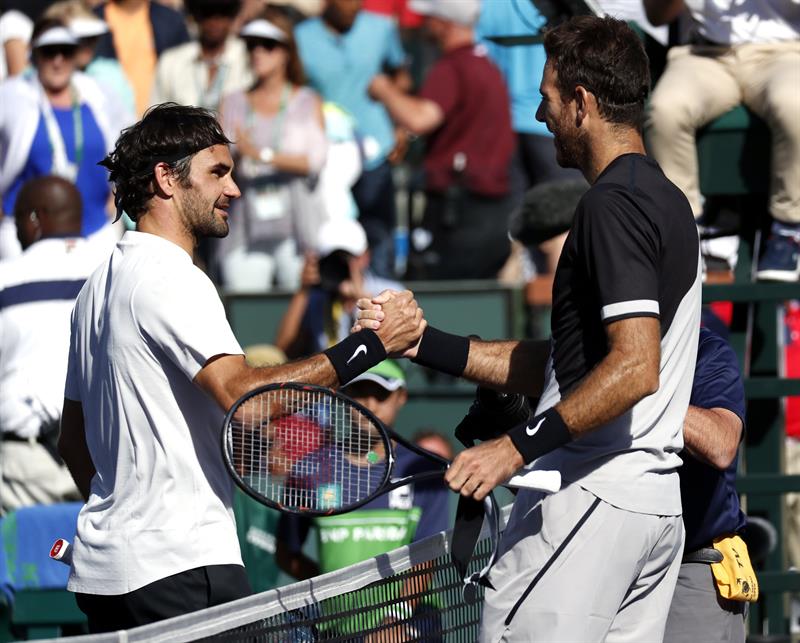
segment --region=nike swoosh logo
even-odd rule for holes
[[[547,418],[541,418],[539,422],[532,428],[530,426],[526,426],[526,434],[531,437],[533,437],[538,431],[540,427],[545,420]]]
[[[352,355],[347,361],[346,364],[348,364],[357,357],[360,353],[367,354],[367,348],[365,344],[360,344],[356,349]]]

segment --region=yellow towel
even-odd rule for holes
[[[750,560],[746,544],[738,535],[716,538],[712,546],[723,554],[723,561],[719,563],[712,563],[711,567],[720,595],[724,598],[739,601],[753,602],[757,601],[759,594],[758,582]]]

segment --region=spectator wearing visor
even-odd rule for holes
[[[240,34],[245,42],[255,83],[249,91],[234,92],[223,99],[220,109],[220,121],[228,137],[234,141],[231,151],[236,163],[236,179],[243,196],[232,204],[229,236],[218,241],[218,261],[224,288],[239,292],[267,292],[275,285],[294,292],[299,284],[304,252],[315,247],[320,218],[320,209],[314,190],[316,180],[324,164],[327,146],[320,100],[316,93],[304,86],[303,70],[288,20],[277,11],[268,9],[262,17],[246,24]]]
[[[244,42],[233,33],[234,22],[241,8],[241,0],[187,0],[184,7],[197,25],[199,39],[168,50],[159,58],[151,103],[173,102],[184,105],[195,105],[217,111],[222,97],[233,92],[247,89],[253,83]]]
[[[56,175],[76,184],[83,202],[82,234],[95,244],[108,246],[109,252],[116,240],[106,209],[110,192],[106,170],[97,164],[113,146],[122,127],[127,124],[123,119],[124,109],[92,79],[76,69],[77,40],[64,24],[58,20],[44,19],[35,24],[32,40],[32,59],[34,68],[31,72],[11,78],[0,84],[0,191],[3,195],[3,212],[12,213],[19,190],[26,181],[39,176]],[[12,217],[4,217],[2,221],[0,258],[18,255],[21,251]]]
[[[275,344],[291,359],[309,355],[333,345],[348,336],[357,316],[356,301],[362,297],[371,297],[387,289],[401,291],[404,287],[397,282],[380,277],[371,272],[369,268],[371,257],[364,228],[355,220],[344,219],[327,222],[321,226],[316,252],[307,254],[302,274],[300,287],[291,300],[277,333]]]

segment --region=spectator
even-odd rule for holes
[[[761,253],[757,275],[759,279],[793,282],[800,280],[800,117],[800,9],[787,2],[712,3],[695,0],[644,0],[648,18],[655,25],[670,23],[686,8],[691,22],[690,44],[670,49],[667,66],[652,95],[646,123],[647,146],[666,174],[687,196],[696,218],[703,214],[703,201],[700,193],[695,131],[741,103],[765,120],[772,131],[771,185],[769,209],[773,219],[772,233]]]
[[[220,120],[227,134],[236,144],[231,152],[238,161],[237,180],[242,190],[242,198],[233,205],[229,236],[219,242],[219,259],[223,284],[227,288],[241,292],[265,292],[272,288],[274,280],[280,288],[295,290],[299,285],[303,251],[315,245],[319,213],[313,202],[312,185],[325,160],[326,142],[320,99],[312,90],[303,86],[303,72],[290,25],[279,13],[270,10],[266,17],[246,24],[241,33],[249,53],[255,84],[251,90],[232,93],[223,100]]]
[[[43,17],[57,19],[65,23],[78,41],[75,62],[77,68],[96,80],[101,87],[109,93],[118,98],[129,114],[126,119],[132,122],[135,109],[133,91],[118,60],[112,58],[97,56],[96,52],[100,37],[109,32],[108,25],[96,16],[87,8],[82,0],[62,0],[51,5],[46,11]]]
[[[21,186],[29,179],[49,174],[61,176],[75,183],[81,194],[83,205],[82,234],[101,246],[111,247],[116,239],[106,211],[110,191],[106,170],[97,164],[114,143],[124,123],[125,110],[92,79],[74,69],[78,42],[61,21],[44,19],[36,24],[33,34],[33,62],[36,72],[8,79],[0,86],[0,191],[3,195],[3,211],[11,212]],[[19,244],[13,244],[6,249],[5,256],[19,252]],[[2,225],[13,226],[13,221],[4,218]]]
[[[376,295],[386,289],[403,290],[401,285],[373,274],[369,269],[371,258],[364,229],[357,221],[345,219],[338,221],[329,221],[320,228],[317,253],[307,255],[303,270],[300,287],[293,297],[279,327],[275,344],[284,351],[290,359],[308,355],[337,343],[348,335],[356,317],[356,302],[360,297]]]
[[[494,278],[510,254],[507,219],[512,207],[509,182],[509,170],[514,144],[508,96],[502,76],[488,58],[484,47],[475,45],[473,29],[480,7],[478,0],[466,0],[456,3],[439,0],[415,0],[408,6],[427,17],[426,27],[443,52],[442,58],[432,68],[418,96],[404,94],[381,73],[370,83],[370,94],[386,106],[395,122],[419,135],[429,135],[424,159],[426,203],[422,226],[433,236],[428,248],[417,246],[424,259],[417,276],[437,279]]]
[[[308,519],[297,515],[281,514],[277,529],[277,561],[282,570],[298,579],[306,579],[354,564],[447,529],[449,518],[449,494],[441,481],[429,481],[395,489],[370,501],[357,510],[344,515]],[[404,373],[397,363],[387,360],[363,373],[341,388],[342,392],[364,406],[386,425],[391,427],[408,398]],[[399,445],[395,445],[395,462],[392,476],[398,478],[431,468],[426,459]],[[413,624],[419,628],[433,621],[419,597],[427,588],[415,586],[415,592],[407,592],[417,617],[425,620]],[[318,557],[315,562],[303,553],[303,546],[313,526],[317,531]],[[346,619],[332,624],[342,634],[353,634]],[[359,533],[367,526],[373,537],[360,537]],[[352,465],[360,466],[354,455]],[[376,609],[376,616],[383,613]]]
[[[388,277],[394,275],[393,234],[396,217],[394,186],[390,161],[402,159],[406,143],[405,134],[394,129],[384,106],[370,99],[366,90],[374,75],[385,70],[396,85],[405,89],[410,88],[410,77],[405,69],[406,59],[396,26],[388,18],[361,11],[361,0],[326,0],[322,16],[302,22],[297,29],[297,41],[310,85],[320,93],[324,100],[333,102],[350,112],[356,120],[364,155],[364,171],[353,191],[373,256],[373,269],[379,276]]]
[[[95,10],[96,14],[104,19],[111,31],[101,37],[97,50],[99,56],[118,59],[134,91],[137,116],[141,115],[150,103],[155,74],[157,59],[166,50],[189,41],[189,37],[183,18],[177,11],[150,0],[112,0],[99,5]]]
[[[356,134],[356,124],[351,115],[334,103],[328,102],[323,105],[323,111],[328,148],[326,161],[319,178],[318,190],[327,218],[333,220],[345,218],[350,219],[358,219],[358,208],[351,190],[361,175],[363,167],[360,147]]]
[[[49,176],[31,179],[20,189],[14,212],[23,254],[0,263],[0,431],[2,435],[0,504],[4,512],[28,505],[78,500],[79,495],[71,476],[56,454],[56,444],[67,365],[71,310],[79,290],[100,259],[81,236],[81,197],[75,186],[62,178]]]
[[[744,389],[736,354],[725,340],[707,328],[701,328],[690,403],[684,423],[684,450],[680,453],[683,464],[679,469],[683,518],[686,535],[683,558],[667,622],[664,640],[668,643],[691,643],[714,640],[736,643],[745,643],[744,619],[745,603],[727,599],[719,594],[709,564],[718,558],[717,550],[712,548],[714,541],[742,532],[747,521],[741,510],[735,484],[739,445],[743,432],[745,417]]]
[[[14,9],[0,14],[0,81],[6,78],[20,73],[28,66],[28,45],[32,30],[32,21],[24,14]]]
[[[541,183],[557,181],[582,180],[580,173],[572,168],[561,168],[556,161],[552,135],[544,124],[531,117],[538,110],[541,99],[539,88],[546,57],[543,44],[503,45],[491,41],[490,37],[530,35],[544,28],[545,19],[533,3],[483,2],[476,32],[492,60],[499,68],[507,84],[511,105],[512,123],[516,144],[511,166],[511,191],[515,205],[519,204],[525,191]],[[565,232],[541,245],[538,253],[533,247],[528,247],[536,272],[553,273],[566,237]]]
[[[223,96],[250,87],[252,80],[244,42],[232,33],[233,23],[241,8],[241,0],[188,0],[185,7],[198,26],[198,40],[178,46],[165,52],[158,61],[152,101],[155,104],[169,101],[187,105],[198,105],[216,111]]]

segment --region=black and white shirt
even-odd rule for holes
[[[638,154],[625,154],[612,161],[581,200],[558,266],[553,287],[552,342],[544,392],[536,413],[547,410],[568,394],[608,353],[605,325],[626,318],[649,315],[661,320],[661,355],[659,391],[645,398],[621,416],[580,439],[537,460],[535,468],[558,468],[565,480],[576,482],[610,504],[633,511],[675,516],[681,512],[677,467],[682,463],[677,453],[683,446],[682,427],[689,400],[697,351],[701,296],[701,276],[698,239],[694,219],[685,195],[666,178],[654,160]]]

